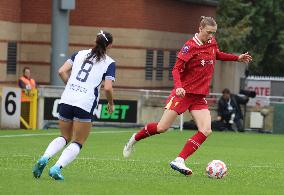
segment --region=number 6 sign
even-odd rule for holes
[[[1,112],[1,128],[20,128],[20,122],[21,102],[21,89],[17,88],[4,87],[3,89],[2,87],[2,93]]]

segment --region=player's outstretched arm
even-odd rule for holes
[[[236,55],[223,52],[222,52],[218,50],[217,50],[216,54],[216,58],[217,60],[226,61],[236,61],[244,63],[248,63],[252,61],[252,56],[247,52],[238,56],[236,56]]]
[[[241,62],[246,63],[246,64],[252,61],[252,57],[247,51],[246,53],[239,55],[238,60],[236,61]]]

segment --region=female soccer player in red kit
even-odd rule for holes
[[[124,157],[129,157],[132,151],[134,144],[142,139],[146,138],[153,135],[162,133],[167,131],[178,115],[183,113],[188,109],[197,125],[198,129],[197,133],[192,136],[186,143],[176,159],[170,163],[171,168],[185,175],[192,175],[192,170],[185,166],[184,161],[196,151],[212,132],[211,127],[211,117],[205,97],[209,92],[209,86],[214,70],[215,60],[230,61],[236,61],[245,63],[249,63],[253,58],[247,53],[242,54],[238,56],[231,54],[224,53],[219,51],[217,43],[214,37],[217,30],[217,25],[215,21],[212,17],[206,17],[202,16],[200,22],[199,33],[196,33],[194,37],[188,40],[183,46],[178,54],[177,59],[172,72],[174,80],[174,88],[171,93],[166,102],[165,111],[160,121],[158,122],[149,123],[142,129],[131,137],[125,146],[123,152]]]

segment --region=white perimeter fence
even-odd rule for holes
[[[136,114],[136,120],[131,122],[113,122],[110,118],[109,121],[95,122],[95,124],[104,125],[112,125],[123,126],[125,125],[142,126],[151,121],[159,121],[162,115],[165,102],[166,99],[171,92],[167,90],[121,89],[115,89],[114,92],[115,99],[123,102],[126,101],[132,101],[137,102],[137,108],[136,113],[131,113],[132,116]],[[257,96],[258,105],[254,105],[255,102],[250,103],[246,108],[245,117],[245,128],[249,129],[252,128],[267,129],[272,132],[274,120],[276,116],[273,114],[276,107],[284,105],[284,97],[280,96]],[[47,108],[54,108],[54,102],[50,101],[49,98],[59,99],[64,87],[48,86],[39,86],[39,99],[38,114],[39,128],[45,127],[52,123],[56,123],[56,120],[52,120],[46,119]],[[211,93],[206,97],[211,111],[212,120],[215,120],[217,116],[217,104],[218,100],[222,94],[220,93]],[[192,119],[189,113],[184,113],[178,117],[172,127],[183,130],[184,121],[188,121]],[[57,110],[51,109],[53,117]],[[105,99],[103,91],[101,94],[101,99]],[[241,108],[244,112],[244,107]],[[50,102],[47,104],[47,100]]]

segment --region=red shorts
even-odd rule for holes
[[[171,94],[169,96],[166,101],[165,108],[167,109],[176,111],[178,114],[182,114],[183,113],[187,110],[191,111],[193,110],[197,110],[208,109],[208,105],[204,95],[198,94],[186,94],[185,97],[181,98],[177,96],[176,95],[175,90],[172,90]]]

